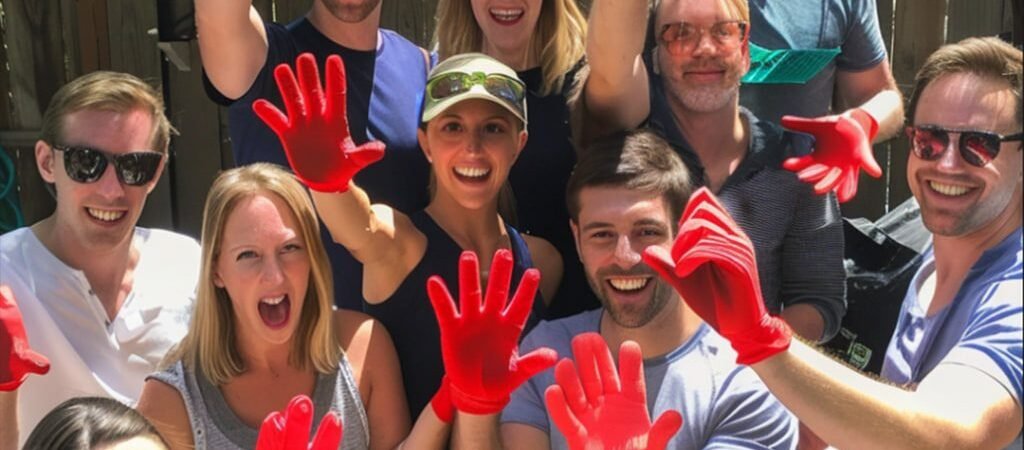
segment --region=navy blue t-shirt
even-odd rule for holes
[[[527,86],[528,134],[527,143],[510,171],[509,179],[516,201],[516,228],[527,234],[544,238],[553,244],[560,253],[564,262],[564,273],[558,292],[550,304],[548,318],[564,317],[601,306],[586,281],[569,226],[569,217],[565,196],[568,179],[577,160],[571,136],[567,98],[572,88],[576,73],[582,65],[581,62],[565,75],[562,91],[545,96],[538,94],[543,80],[541,67],[516,73]]]
[[[393,31],[381,29],[378,38],[378,48],[374,51],[357,51],[339,45],[322,34],[305,17],[286,25],[265,22],[268,44],[267,61],[247,93],[235,100],[226,98],[207,81],[207,93],[213,100],[228,107],[230,135],[236,164],[243,165],[255,162],[270,162],[289,167],[277,135],[252,113],[251,103],[263,97],[285,111],[273,74],[273,69],[282,62],[293,66],[300,53],[311,52],[316,58],[322,77],[326,59],[330,54],[340,54],[345,67],[347,90],[347,112],[352,138],[357,145],[375,139],[386,143],[385,158],[361,170],[355,177],[356,184],[367,191],[373,203],[384,203],[404,212],[416,211],[425,207],[428,201],[429,165],[418,144],[416,133],[418,126],[420,100],[424,92],[428,66],[422,49]],[[325,229],[321,227],[335,277],[336,304],[351,309],[360,309],[362,301],[362,267],[341,245],[333,243]]]

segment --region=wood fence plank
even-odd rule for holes
[[[987,36],[995,35],[1003,31],[1004,0],[948,0],[947,42],[954,43],[971,36]]]
[[[285,24],[289,23],[298,18],[305,15],[311,7],[313,1],[321,1],[319,0],[274,0],[275,15],[274,20],[279,23]],[[414,3],[408,0],[404,0],[405,2]]]
[[[433,35],[434,29],[437,0],[424,0],[415,2],[405,1],[384,0],[382,5],[381,20],[381,26],[395,31],[421,47],[429,49]]]

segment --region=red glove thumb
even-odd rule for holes
[[[676,434],[681,427],[683,422],[681,414],[675,410],[667,410],[653,424],[648,436],[647,450],[662,450],[666,448],[669,440]]]
[[[2,285],[0,289],[0,359],[0,391],[12,391],[18,388],[25,380],[29,373],[43,375],[49,371],[50,364],[46,357],[32,350],[29,346],[21,315],[13,294],[8,286]]]

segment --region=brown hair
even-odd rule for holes
[[[156,441],[166,445],[154,426],[135,410],[111,398],[99,397],[77,397],[65,401],[44,416],[29,435],[23,448],[37,450],[86,450],[140,436],[148,436]]]
[[[916,75],[914,89],[909,101],[907,112],[909,123],[914,123],[917,103],[925,87],[933,81],[945,75],[960,73],[966,73],[988,78],[1002,79],[1008,82],[1016,99],[1016,111],[1018,118],[1024,109],[1022,105],[1022,51],[995,37],[971,37],[954,44],[945,45],[930,55]]]
[[[337,369],[342,354],[334,331],[332,318],[333,284],[329,262],[320,235],[317,216],[307,192],[292,174],[277,166],[267,163],[256,163],[223,172],[214,182],[209,192],[204,210],[200,272],[196,303],[188,333],[179,345],[165,360],[163,367],[180,359],[190,366],[196,364],[215,385],[222,384],[246,370],[237,347],[232,304],[225,289],[214,286],[214,267],[219,254],[225,226],[228,217],[242,200],[258,194],[273,194],[289,205],[298,223],[311,267],[309,284],[291,349],[290,363],[303,369],[309,363],[320,373],[329,373]]]
[[[95,110],[122,113],[137,109],[146,110],[151,116],[154,123],[150,141],[152,150],[167,153],[171,133],[177,134],[164,113],[164,105],[162,97],[153,87],[131,74],[107,71],[95,71],[77,78],[61,87],[51,99],[42,119],[42,139],[51,145],[63,144],[64,118],[73,113],[83,110]]]
[[[644,129],[620,132],[596,140],[580,153],[576,166],[568,181],[566,197],[569,213],[573,222],[578,222],[581,207],[579,196],[583,188],[599,186],[624,187],[628,189],[661,194],[666,201],[674,220],[679,219],[693,189],[689,171],[680,158],[665,140],[652,131]]]

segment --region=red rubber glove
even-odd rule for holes
[[[509,401],[511,392],[533,375],[550,367],[556,362],[557,354],[549,348],[540,348],[522,357],[518,356],[518,342],[531,309],[540,277],[537,269],[527,269],[513,297],[506,309],[514,258],[508,249],[496,251],[492,262],[486,295],[482,303],[477,256],[472,252],[463,252],[459,261],[460,314],[443,280],[435,275],[427,281],[427,291],[439,323],[442,354],[451,401],[456,409],[466,413],[484,415],[500,412]]]
[[[253,104],[254,113],[275,132],[280,139],[290,165],[298,178],[311,189],[323,192],[346,192],[350,181],[361,169],[383,157],[385,145],[379,141],[368,142],[357,147],[351,139],[346,112],[346,85],[344,68],[340,56],[332,55],[326,61],[326,94],[322,91],[316,61],[311,53],[303,53],[296,61],[298,81],[288,65],[283,63],[275,68],[274,75],[287,111],[287,116],[271,103],[263,99],[256,100]]]
[[[14,391],[27,379],[29,373],[44,375],[50,370],[50,364],[46,357],[33,351],[29,346],[21,315],[13,294],[8,286],[0,284],[0,358],[0,391]]]
[[[839,115],[835,115],[816,118],[806,118],[786,115],[782,117],[781,124],[785,128],[815,136],[815,150],[810,155],[788,159],[782,164],[785,169],[796,172],[801,181],[814,184],[814,191],[820,195],[832,190],[836,191],[839,202],[845,202],[856,196],[859,168],[875,178],[881,177],[882,170],[874,158],[871,143],[878,131],[877,121],[869,114],[858,108]]]
[[[572,342],[574,357],[578,367],[567,358],[559,362],[555,370],[556,384],[548,387],[545,393],[546,404],[553,421],[566,438],[571,450],[595,449],[639,449],[658,450],[665,449],[669,440],[675,435],[682,425],[682,418],[679,411],[667,410],[652,424],[647,410],[645,381],[643,371],[641,350],[638,344],[628,340],[621,345],[619,355],[619,373],[616,374],[612,357],[603,338],[598,333],[585,333],[575,336]]]
[[[737,353],[737,362],[748,366],[787,349],[791,340],[791,330],[781,319],[768,315],[761,294],[754,249],[750,240],[706,188],[701,188],[691,196],[680,223],[680,230],[670,254],[664,248],[652,246],[644,250],[644,260],[675,288],[691,308],[706,322],[730,342]]]
[[[338,449],[342,439],[343,431],[342,424],[335,411],[329,411],[322,420],[313,441],[309,443],[309,433],[312,425],[313,405],[309,397],[302,395],[297,395],[290,402],[283,413],[279,411],[272,412],[264,420],[260,429],[255,450],[289,450],[298,449],[321,450],[334,450]]]

